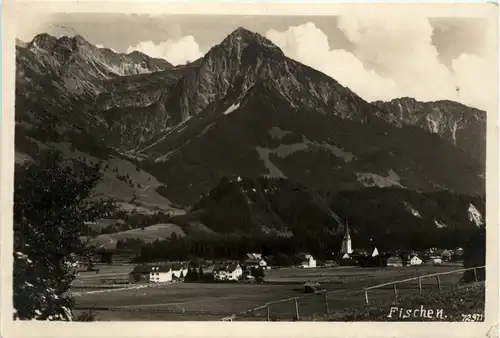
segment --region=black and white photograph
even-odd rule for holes
[[[32,10],[27,3],[15,11],[12,81],[12,149],[2,148],[3,169],[12,171],[12,188],[12,207],[6,251],[12,264],[11,284],[12,315],[5,311],[1,316],[11,321],[134,322],[255,322],[481,322],[490,326],[498,321],[498,146],[498,7],[493,4],[475,4],[479,11],[453,10],[468,4],[336,4],[336,11],[312,14],[282,2],[259,14],[233,11],[237,4],[220,3],[217,8],[233,8],[229,13],[176,13],[165,11],[135,12],[129,3],[127,12],[103,10],[94,2],[92,10]]]

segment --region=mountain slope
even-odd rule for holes
[[[114,188],[124,173],[131,174],[129,169],[106,175],[106,187],[100,193],[118,197],[124,203],[133,204],[130,200],[139,200],[148,205],[195,205],[226,177],[266,177],[287,179],[307,190],[328,190],[332,195],[345,191],[364,191],[366,187],[406,189],[410,193],[424,194],[442,191],[464,195],[484,195],[486,113],[454,102],[444,101],[424,103],[405,98],[386,102],[369,103],[328,76],[286,57],[280,49],[265,38],[239,27],[201,59],[184,66],[174,67],[164,60],[154,59],[139,53],[123,54],[93,46],[80,36],[55,38],[43,33],[27,44],[18,43],[16,50],[16,150],[20,159],[35,154],[45,147],[64,148],[67,155],[91,157],[105,165],[119,160],[143,175],[147,181],[138,178],[131,190]],[[286,233],[289,226],[281,214],[266,217],[266,228]],[[247,207],[241,217],[257,224],[256,215],[270,212],[264,205]],[[321,224],[330,229],[330,221]]]
[[[282,94],[273,81],[261,81],[249,89],[242,97],[234,95],[212,105],[169,134],[164,140],[147,149],[147,156],[155,161],[144,161],[143,165],[167,184],[167,196],[185,204],[192,204],[198,199],[201,193],[205,193],[224,176],[239,175],[251,177],[266,175],[273,177],[287,177],[314,188],[326,187],[337,190],[360,188],[367,186],[397,186],[419,191],[433,191],[447,189],[463,193],[479,193],[484,189],[480,166],[476,166],[455,147],[437,136],[413,127],[397,128],[376,117],[371,116],[364,119],[362,123],[311,109],[295,106]]]
[[[480,110],[465,106],[459,103],[451,101],[423,102],[419,102],[412,98],[401,98],[392,100],[388,102],[377,101],[372,103],[381,109],[376,115],[392,124],[399,127],[410,126],[416,126],[429,132],[435,134],[452,143],[458,148],[479,163],[484,164],[486,160],[486,113]]]
[[[399,240],[395,247],[417,247],[427,241],[424,245],[440,245],[448,247],[463,246],[469,234],[484,226],[485,199],[445,192],[431,193],[416,193],[406,189],[394,188],[387,189],[369,188],[337,193],[329,191],[314,191],[296,182],[284,179],[255,179],[239,177],[224,179],[197,203],[188,214],[217,232],[243,235],[264,233],[285,236],[295,235],[300,237],[342,235],[346,217],[348,217],[355,247],[368,247],[371,240],[383,247],[391,247],[391,241]],[[474,215],[479,215],[476,220]]]

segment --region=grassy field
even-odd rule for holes
[[[420,275],[453,270],[458,267],[441,267],[397,268],[369,268],[347,267],[304,269],[289,268],[269,271],[266,277],[268,283],[260,285],[256,284],[189,283],[169,284],[154,288],[133,289],[81,295],[76,297],[77,308],[98,308],[98,320],[219,320],[224,317],[240,312],[236,320],[262,320],[267,318],[267,310],[253,311],[246,314],[241,313],[266,303],[292,297],[299,297],[298,304],[301,316],[311,316],[325,312],[325,300],[323,295],[310,295],[303,292],[301,286],[304,282],[310,280],[319,281],[329,292],[327,301],[330,311],[341,312],[350,307],[363,306],[365,298],[362,288],[373,285]],[[295,305],[293,301],[271,305],[271,317],[283,320],[291,320],[295,315]],[[370,291],[370,302],[391,302],[394,296],[392,287]],[[119,267],[102,270],[106,275],[123,274],[131,270],[132,266],[127,267]],[[455,274],[441,280],[442,287],[450,287],[458,282],[459,274]],[[419,291],[415,285],[400,286],[399,296]],[[437,286],[435,280],[423,280],[423,288],[436,290]],[[99,279],[98,275],[80,275],[79,279],[88,282]]]
[[[151,242],[158,240],[169,238],[174,233],[180,237],[184,237],[185,235],[184,231],[178,225],[166,223],[162,223],[145,227],[144,230],[140,228],[108,234],[102,234],[97,236],[90,241],[91,244],[108,249],[114,249],[118,240],[129,239],[140,239],[146,242]]]
[[[94,191],[98,196],[102,196],[113,199],[121,209],[130,210],[134,210],[139,213],[150,214],[159,211],[168,212],[172,214],[184,214],[185,211],[175,206],[167,199],[156,192],[156,188],[160,187],[161,183],[152,175],[142,170],[138,170],[135,164],[123,159],[111,157],[105,161],[92,156],[77,149],[73,149],[69,143],[64,142],[58,143],[49,143],[50,146],[60,151],[68,157],[79,158],[88,162],[99,163],[103,168],[107,165],[107,169],[102,169],[103,178]],[[133,184],[130,184],[118,179],[116,175],[128,176]],[[134,195],[136,196],[135,202],[131,200]]]
[[[366,306],[362,308],[354,308],[342,313],[335,313],[330,315],[318,316],[309,320],[332,321],[460,321],[484,321],[485,303],[485,290],[484,283],[473,283],[455,289],[442,292],[423,293],[422,295],[409,295],[392,302],[389,306],[378,307],[370,306]],[[442,315],[438,316],[416,316],[405,314],[399,315],[390,312],[390,307],[394,307],[406,309],[431,309],[434,311],[442,310]]]

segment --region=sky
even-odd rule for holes
[[[265,36],[282,49],[287,56],[312,67],[334,78],[368,101],[385,100],[408,96],[424,101],[448,99],[486,110],[497,109],[497,96],[484,87],[497,88],[497,76],[492,69],[496,69],[498,47],[491,35],[492,23],[479,18],[430,18],[408,11],[386,9],[382,11],[347,11],[335,16],[316,16],[166,15],[93,13],[75,13],[53,14],[42,19],[38,16],[23,22],[24,29],[18,31],[18,38],[28,42],[37,34],[44,32],[55,36],[80,34],[90,42],[101,47],[107,47],[124,54],[137,50],[153,57],[163,58],[175,65],[193,61],[201,57],[213,46],[221,42],[227,35],[240,26]]]

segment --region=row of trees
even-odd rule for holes
[[[285,237],[269,236],[257,236],[247,237],[229,236],[198,239],[190,238],[177,238],[157,241],[150,243],[145,243],[139,240],[131,240],[127,242],[129,248],[140,252],[137,261],[151,261],[159,259],[188,260],[197,257],[202,257],[208,259],[239,259],[249,252],[261,252],[266,255],[275,255],[282,254],[288,256],[301,252],[308,252],[321,259],[327,259],[331,257],[332,253],[340,251],[342,236],[335,234],[325,234],[321,236],[313,233],[307,233],[300,236]],[[474,229],[459,231],[444,228],[426,232],[410,231],[377,234],[364,232],[352,235],[353,247],[371,250],[373,244],[381,251],[391,252],[399,249],[404,251],[421,250],[433,247],[445,248],[468,247],[470,239],[476,236],[480,229]]]

